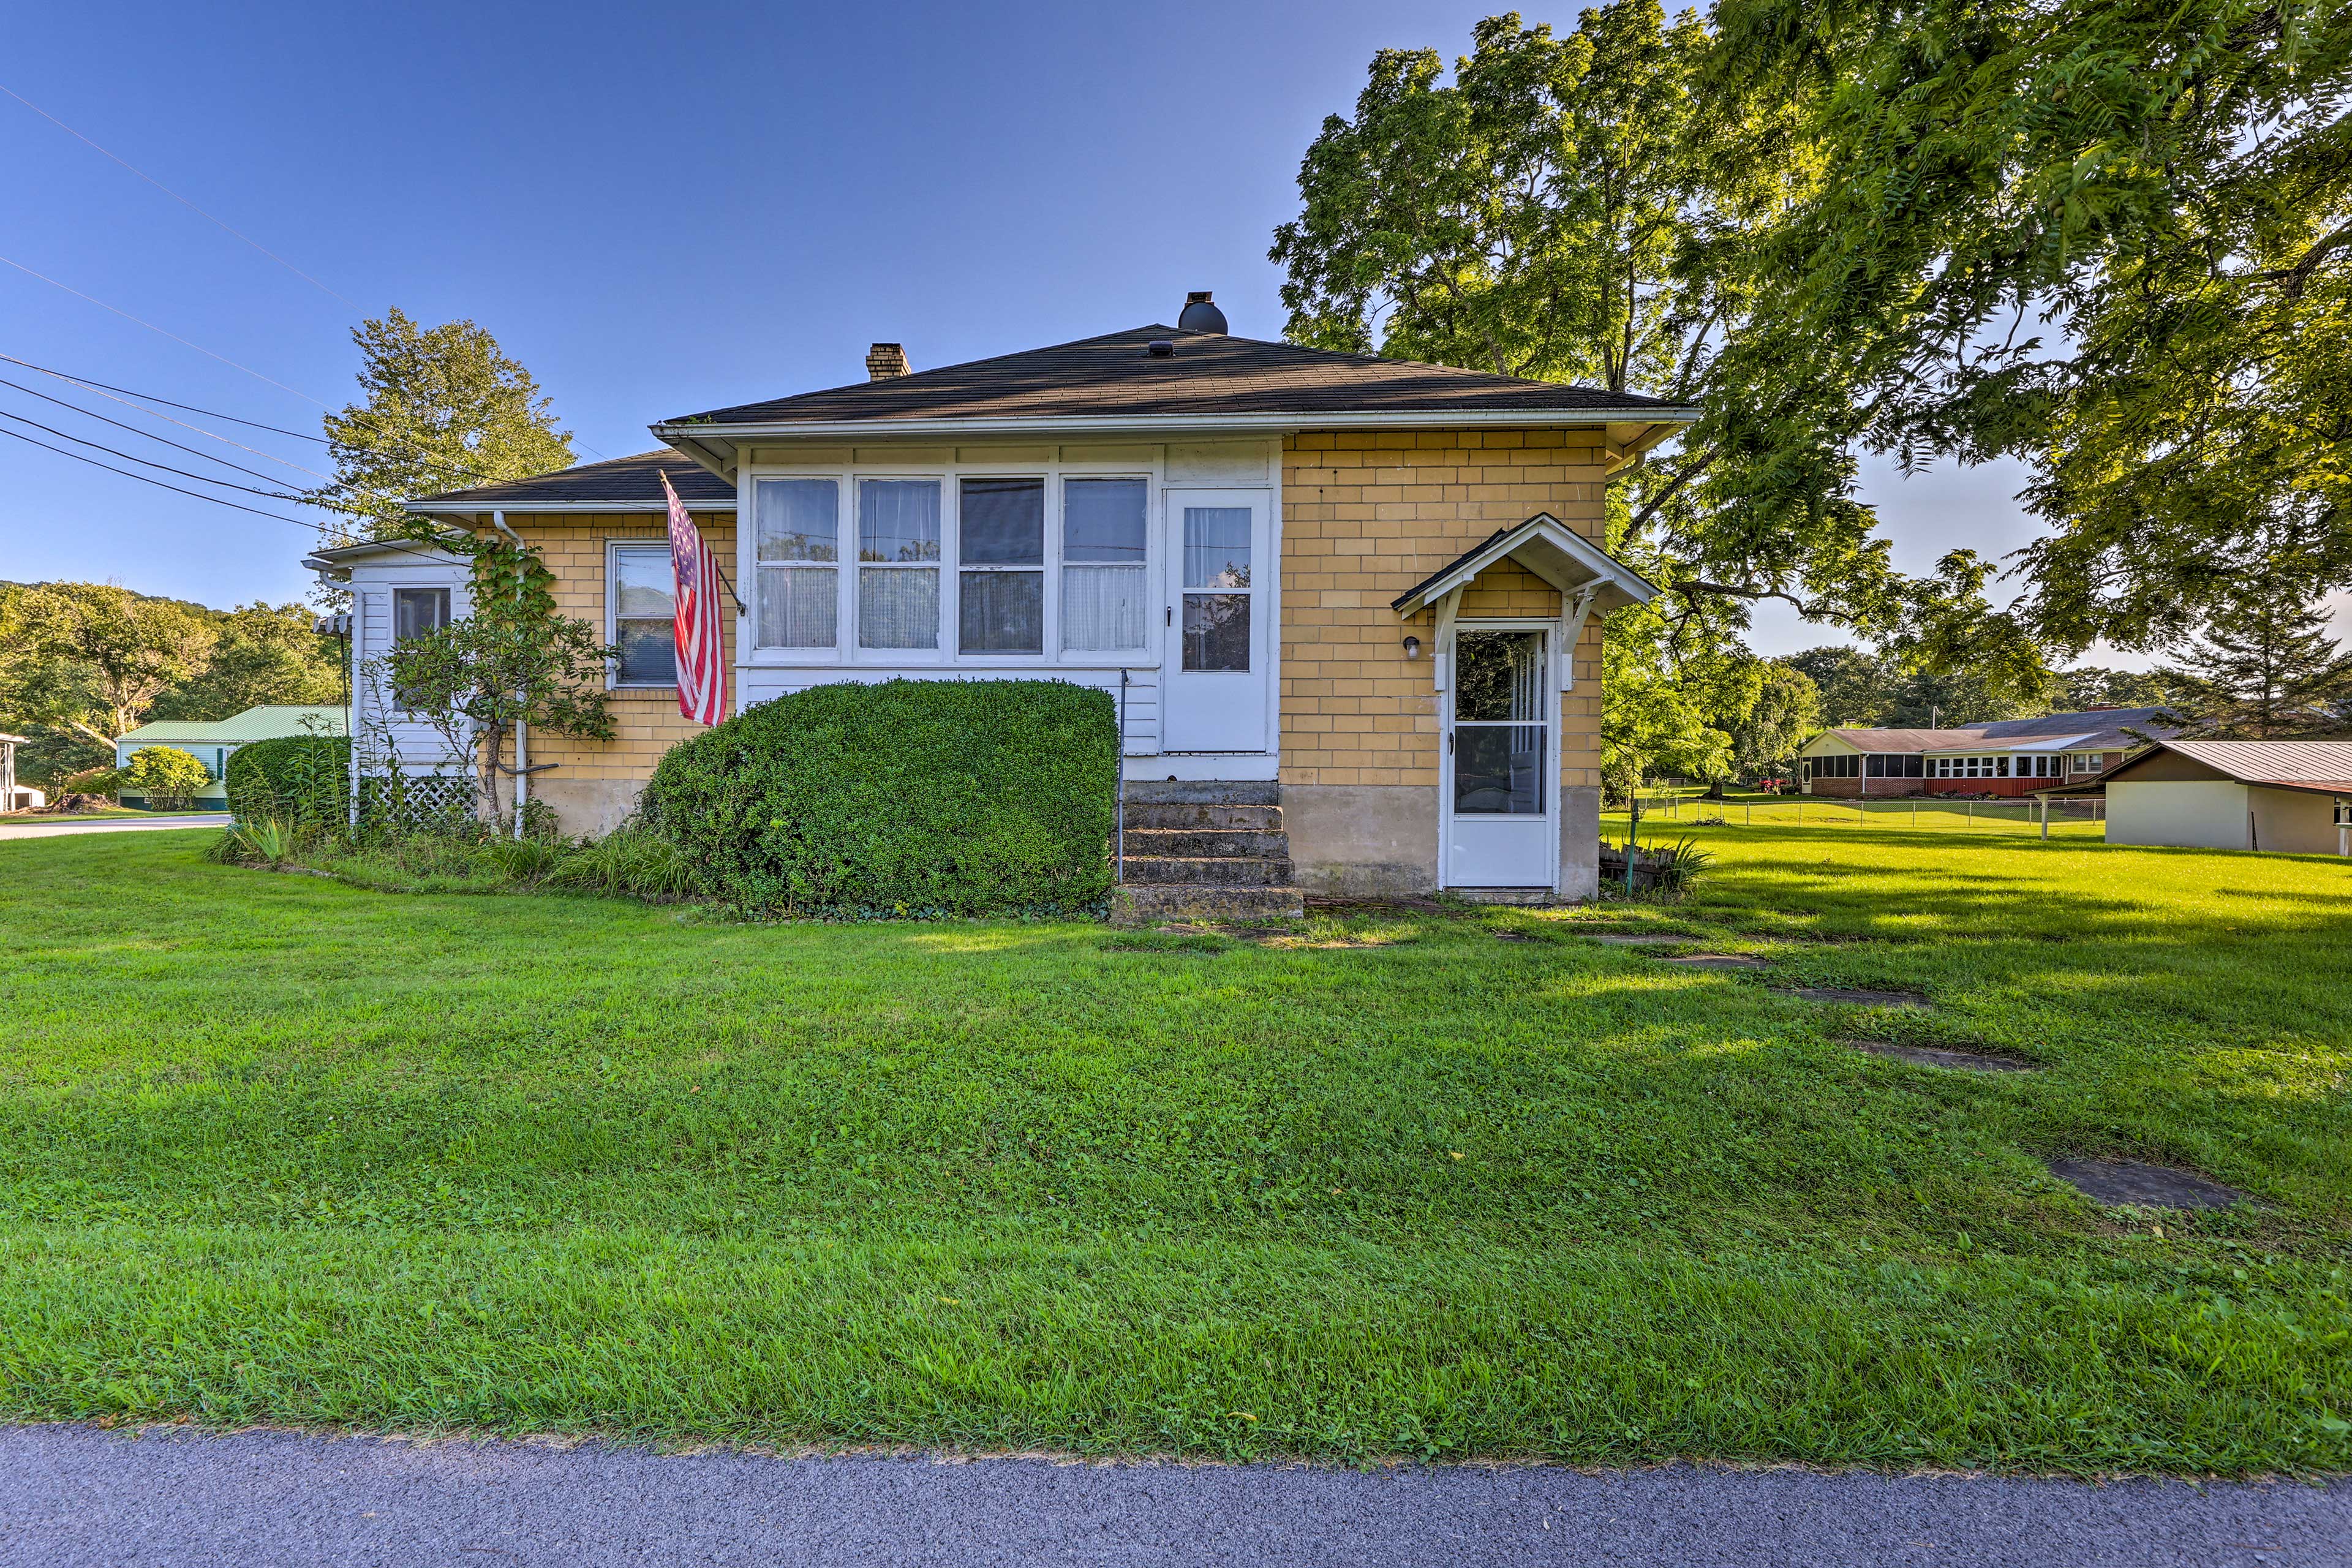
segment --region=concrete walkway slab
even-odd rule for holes
[[[2352,1488],[2131,1481],[2097,1486],[2053,1480],[1735,1470],[1685,1466],[1593,1474],[1552,1468],[1455,1467],[1353,1471],[1301,1468],[1074,1464],[1026,1458],[948,1462],[928,1458],[773,1458],[731,1452],[664,1458],[632,1448],[247,1434],[215,1437],[56,1426],[0,1429],[0,1566],[24,1568],[268,1563],[277,1568],[431,1564],[581,1568],[687,1563],[874,1568],[1026,1568],[1034,1564],[1487,1568],[1539,1564],[1673,1568],[2050,1565],[2075,1568],[2334,1568],[2352,1562]]]
[[[0,820],[0,840],[59,837],[79,834],[224,827],[234,819],[228,813],[195,814],[173,817],[142,818],[131,817],[42,822],[36,818]]]

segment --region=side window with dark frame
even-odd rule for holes
[[[611,615],[610,639],[620,649],[614,666],[614,686],[670,688],[676,684],[675,581],[670,549],[667,542],[615,544],[610,547],[607,598]]]
[[[451,593],[447,587],[395,587],[392,592],[392,632],[394,642],[430,634],[447,626],[451,618]],[[395,688],[393,700],[401,711],[413,710],[409,692]]]

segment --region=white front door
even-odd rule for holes
[[[1174,752],[1263,752],[1267,746],[1269,619],[1265,582],[1271,568],[1266,491],[1170,490],[1165,502],[1171,600],[1164,613],[1170,629],[1162,748]]]
[[[1558,820],[1557,702],[1551,690],[1547,630],[1521,626],[1479,627],[1474,623],[1457,626],[1453,633],[1441,789],[1444,886],[1458,888],[1549,888],[1557,886]]]

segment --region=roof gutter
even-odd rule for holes
[[[666,511],[667,501],[656,497],[642,500],[594,501],[591,502],[513,500],[500,503],[501,510],[509,510],[525,516],[539,514],[599,514],[603,515],[659,513]],[[412,514],[476,518],[486,514],[483,502],[425,500],[407,503],[403,510]],[[688,500],[685,504],[688,511],[734,511],[738,501],[730,498],[718,500]]]
[[[1304,430],[1493,428],[1627,426],[1684,426],[1696,421],[1701,410],[1685,405],[1638,410],[1488,410],[1385,413],[1299,411],[1262,414],[1106,416],[1003,418],[904,418],[720,423],[691,420],[656,423],[648,427],[656,437],[674,447],[716,437],[736,441],[748,437],[827,438],[898,436],[1223,433],[1290,433]]]

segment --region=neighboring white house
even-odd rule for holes
[[[208,780],[191,803],[207,810],[226,807],[226,769],[229,759],[239,747],[257,741],[312,734],[340,735],[344,732],[345,710],[338,706],[259,705],[221,721],[157,721],[131,730],[116,740],[116,766],[127,768],[139,752],[152,746],[168,746],[190,752],[205,767]],[[121,797],[126,805],[144,805],[143,798],[129,794]]]
[[[2111,771],[2104,780],[2107,843],[2352,856],[2352,742],[2252,742],[2165,740]]]

